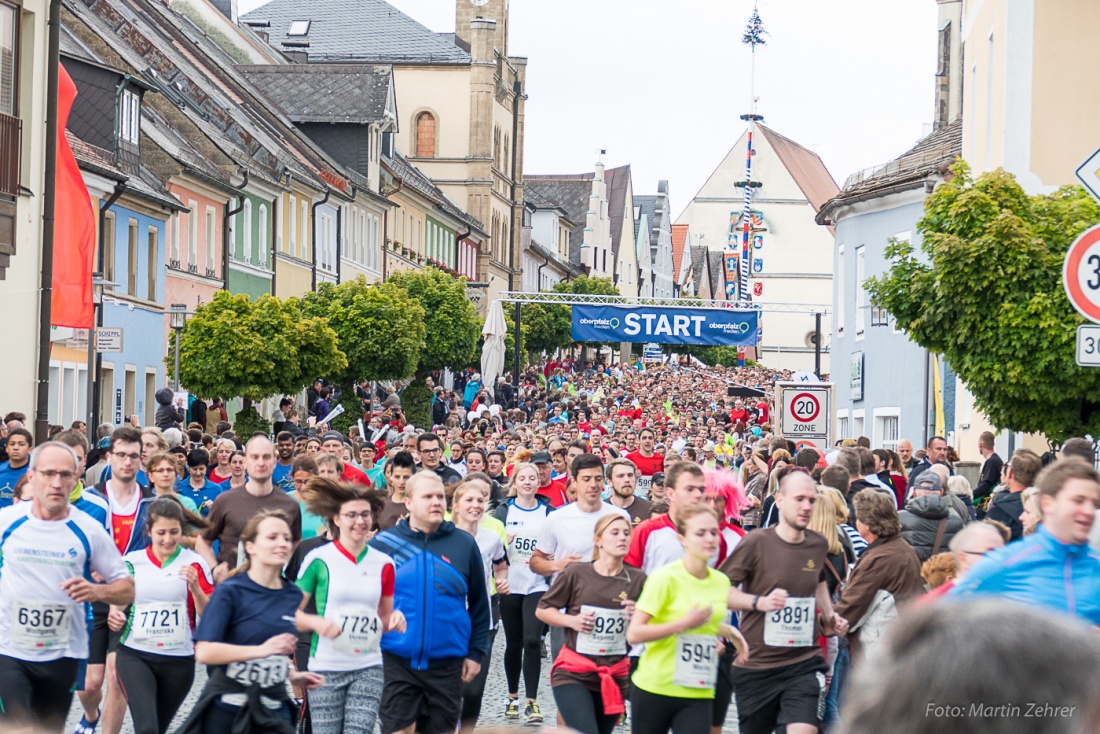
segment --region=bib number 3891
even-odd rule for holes
[[[767,614],[765,621],[764,644],[776,647],[808,647],[814,645],[815,599],[811,597],[789,597],[785,606],[781,609]]]
[[[677,635],[676,640],[676,653],[673,684],[690,688],[708,689],[715,687],[718,667],[717,638],[713,635]]]

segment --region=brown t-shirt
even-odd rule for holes
[[[578,563],[568,565],[538,602],[540,608],[565,609],[567,614],[578,615],[583,605],[621,610],[623,599],[638,600],[646,575],[638,569],[625,565],[621,572],[613,577],[604,576],[596,571],[592,562]],[[598,674],[579,674],[556,669],[551,674],[551,686],[580,683],[595,692],[601,691]],[[586,655],[598,665],[607,666],[617,663],[625,655]],[[565,645],[576,652],[577,631],[565,627]],[[624,697],[629,695],[629,682],[627,677],[619,680]]]
[[[744,593],[765,596],[778,587],[787,591],[790,597],[814,597],[819,583],[825,580],[828,543],[822,534],[807,530],[801,544],[791,544],[778,537],[776,526],[749,532],[738,544],[730,557],[720,567],[735,587],[739,585]],[[740,629],[750,647],[750,661],[740,667],[751,669],[765,669],[786,666],[821,655],[821,649],[816,646],[816,639],[821,633],[820,621],[815,622],[814,645],[803,647],[779,647],[764,644],[765,621],[768,614],[749,610],[742,613]]]
[[[260,497],[250,494],[244,486],[223,492],[215,499],[207,519],[212,526],[202,534],[209,543],[219,539],[220,543],[217,558],[218,562],[226,562],[231,569],[237,566],[238,545],[240,536],[248,522],[255,514],[266,509],[277,509],[283,511],[291,520],[292,539],[296,543],[301,540],[301,516],[298,502],[276,486],[270,494]]]
[[[404,502],[405,501],[397,502],[390,497],[386,497],[384,508],[379,516],[378,523],[380,531],[388,530],[395,526],[399,520],[408,515],[408,511]]]
[[[630,516],[632,525],[636,526],[640,523],[650,518],[652,502],[636,497],[628,508],[623,508]]]

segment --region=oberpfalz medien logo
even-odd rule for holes
[[[619,318],[582,318],[578,321],[580,325],[590,326],[596,329],[603,330],[613,330],[618,328],[620,324]]]

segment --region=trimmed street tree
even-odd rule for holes
[[[426,338],[414,371],[415,378],[401,393],[402,408],[409,422],[418,427],[430,428],[430,409],[431,391],[424,380],[430,373],[444,369],[459,370],[472,363],[479,343],[481,323],[472,304],[466,296],[466,278],[457,278],[431,267],[422,270],[395,273],[387,279],[387,285],[401,289],[423,308]]]
[[[560,349],[566,349],[572,344],[570,307],[565,306],[542,304],[524,304],[521,310],[521,326],[523,333],[522,339],[533,363],[537,360],[537,354],[545,353],[550,356]]]
[[[1072,436],[1100,435],[1100,370],[1075,366],[1075,328],[1085,320],[1072,309],[1062,287],[1062,264],[1070,243],[1086,228],[1100,221],[1100,206],[1080,187],[1065,187],[1050,195],[1028,196],[1011,175],[1000,170],[972,178],[968,166],[961,161],[952,168],[954,178],[935,189],[926,202],[925,215],[918,225],[923,256],[918,258],[910,244],[895,241],[885,251],[895,264],[884,276],[866,281],[872,302],[888,310],[915,343],[943,355],[975,397],[976,405],[998,429],[1044,433],[1056,442]]]
[[[324,318],[304,315],[296,298],[283,301],[267,294],[252,302],[248,295],[219,291],[209,304],[200,307],[180,334],[180,383],[194,394],[205,397],[242,397],[245,406],[235,422],[239,436],[246,437],[255,429],[270,429],[253,407],[253,403],[277,394],[297,394],[317,376],[333,368],[344,369],[347,360],[337,345],[337,336]],[[173,370],[173,359],[165,358],[170,377]]]
[[[380,380],[402,379],[414,373],[425,341],[424,309],[403,290],[389,283],[370,285],[362,276],[354,280],[336,285],[325,283],[301,299],[302,311],[308,316],[325,317],[335,333],[338,343],[346,358],[345,363],[318,371],[314,376],[324,375],[341,387],[345,413],[330,426],[335,430],[344,431],[364,414],[355,390],[355,384],[359,379]]]

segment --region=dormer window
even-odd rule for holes
[[[123,141],[138,145],[140,138],[140,96],[134,91],[126,88],[119,97],[119,137]]]
[[[311,22],[310,20],[296,20],[291,22],[287,35],[291,37],[303,37],[307,36],[310,28]]]

